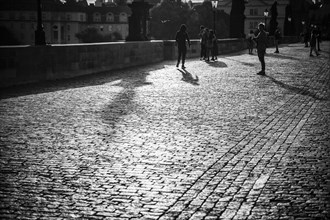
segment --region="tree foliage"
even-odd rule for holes
[[[237,38],[245,37],[244,36],[244,23],[245,17],[244,13],[245,9],[245,2],[242,0],[232,0],[232,5],[230,17],[230,37]]]
[[[213,11],[212,6],[210,1],[205,1],[201,4],[197,5],[193,8],[190,8],[188,4],[183,2],[179,0],[164,0],[162,3],[151,9],[151,34],[153,38],[158,39],[166,40],[170,39],[174,39],[175,35],[179,28],[181,24],[186,24],[188,29],[187,30],[189,34],[190,38],[199,38],[200,24],[213,30]],[[216,24],[217,36],[223,38],[228,37],[229,16],[222,11],[216,10]]]
[[[277,1],[275,1],[272,6],[270,10],[271,16],[270,23],[270,27],[269,31],[270,35],[274,35],[276,28],[278,25],[277,19],[278,15],[277,8]]]
[[[168,39],[174,39],[176,32],[179,28],[182,23],[187,23],[187,18],[189,17],[190,11],[189,7],[187,3],[183,3],[180,1],[169,0],[165,0],[155,7],[151,9],[150,13],[151,17],[150,26],[151,24],[151,34],[154,38],[159,39],[167,40]]]
[[[1,31],[0,40],[0,45],[19,45],[20,43],[11,32],[8,28],[1,26],[0,27],[0,33]]]

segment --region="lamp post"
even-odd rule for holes
[[[265,30],[267,30],[267,27],[266,29],[267,25],[267,20],[269,13],[268,9],[265,9],[264,13],[265,23]]]
[[[42,20],[42,11],[41,0],[37,0],[37,28],[35,32],[35,45],[46,45],[45,37],[45,33],[43,29]]]
[[[211,3],[212,1],[213,15],[213,21],[214,19],[213,28],[215,34],[216,31],[216,9],[218,4],[218,0],[212,0]]]

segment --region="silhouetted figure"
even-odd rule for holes
[[[214,35],[213,40],[212,55],[212,59],[213,61],[217,60],[218,50],[217,38],[215,32]]]
[[[200,59],[203,60],[205,59],[206,55],[206,39],[207,37],[205,31],[206,33],[205,28],[204,26],[200,26],[200,31],[199,35],[200,39],[201,47]]]
[[[317,26],[315,30],[316,32],[317,40],[316,38],[317,42],[317,50],[320,51],[321,51],[320,46],[321,41],[322,43],[322,35],[321,30],[319,26]]]
[[[316,49],[317,38],[318,36],[317,37],[317,32],[315,28],[313,28],[311,32],[310,45],[310,54],[311,58],[313,56],[312,52],[314,51],[318,57],[320,55]]]
[[[177,43],[178,51],[178,58],[176,67],[179,67],[180,61],[182,55],[182,67],[184,70],[185,66],[184,66],[186,55],[187,49],[186,45],[186,41],[188,42],[189,48],[191,44],[190,41],[188,34],[186,32],[186,25],[182,24],[179,31],[176,33],[176,37],[175,38]]]
[[[254,44],[253,40],[255,35],[254,34],[253,30],[250,30],[250,32],[247,36],[247,38],[248,50],[249,54],[253,54],[253,50]]]
[[[280,33],[279,27],[277,27],[274,33],[274,42],[276,49],[275,53],[279,53],[279,51],[278,47],[281,36],[281,31]]]
[[[264,29],[265,28],[265,24],[263,23],[259,23],[258,27],[259,31],[258,35],[255,38],[255,39],[257,43],[257,52],[259,60],[260,61],[262,70],[256,74],[260,75],[265,75],[265,61],[264,59],[266,51],[267,45],[267,34]]]

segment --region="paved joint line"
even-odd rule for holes
[[[271,120],[269,120],[268,124],[264,125],[264,123],[274,115],[280,111],[281,109],[285,110],[285,108],[283,108],[291,100],[294,99],[294,101],[290,103],[292,104],[290,105],[297,103],[297,104],[302,103],[296,97],[300,94],[304,94],[308,87],[307,86],[303,88],[305,89],[299,91],[299,93],[294,96],[293,96],[285,103],[276,110],[268,117],[261,123],[250,131],[244,138],[242,138],[240,142],[233,146],[233,148],[229,150],[226,154],[212,164],[199,178],[198,177],[192,186],[192,187],[187,189],[177,201],[173,203],[173,205],[168,208],[159,218],[162,218],[165,214],[166,213],[170,211],[172,207],[174,207],[177,202],[182,197],[198,182],[196,181],[202,180],[202,177],[207,174],[208,171],[212,169],[212,167],[216,166],[216,163],[222,159],[227,154],[231,153],[233,149],[241,145],[239,144],[245,140],[243,139],[248,139],[249,134],[252,134],[253,131],[259,129],[257,128],[261,129],[270,125],[270,123],[277,117],[275,117]],[[292,132],[293,131],[291,127],[286,128],[291,130],[291,132],[287,134],[286,138],[282,141],[284,144]],[[315,81],[314,79],[318,76],[314,76],[309,82],[308,85],[310,85]],[[212,176],[207,182],[204,186],[207,186],[212,179],[215,175]],[[293,129],[297,127],[299,127],[299,128],[304,124],[302,123],[298,123]],[[245,148],[241,148],[240,150],[239,148],[239,152],[234,152],[237,154],[242,151]],[[185,207],[188,207],[190,203],[186,204],[185,203]],[[224,167],[229,163],[227,162],[222,166]],[[248,141],[249,144],[253,139],[253,138]],[[295,139],[296,135],[292,138]],[[297,118],[297,115],[294,117]],[[233,156],[232,158],[229,159],[233,159]],[[271,169],[274,170],[275,168]],[[298,114],[300,113],[299,111]],[[294,120],[293,118],[292,121]]]

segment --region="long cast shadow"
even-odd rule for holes
[[[197,75],[196,74],[196,78],[194,78],[192,74],[186,70],[184,69],[185,70],[178,69],[182,74],[183,77],[182,80],[196,86],[200,84],[198,83],[199,79]]]
[[[266,56],[280,59],[281,59],[297,60],[298,61],[302,59],[300,59],[295,57],[284,55],[280,53],[276,54],[272,53],[267,53]]]
[[[206,63],[213,67],[222,68],[224,68],[228,67],[226,63],[222,62],[217,60],[217,61],[212,62],[208,62]]]
[[[123,78],[121,82],[112,86],[119,86],[124,89],[116,96],[114,100],[110,103],[103,109],[101,114],[102,116],[102,120],[107,124],[113,129],[115,129],[116,124],[123,116],[135,111],[138,109],[138,105],[133,101],[135,97],[137,88],[142,86],[146,86],[152,84],[151,82],[147,82],[146,77],[150,74],[147,72],[143,72],[141,73],[137,73],[132,75],[128,77]]]
[[[293,92],[297,94],[298,94],[311,97],[317,100],[324,101],[328,100],[327,99],[319,96],[315,93],[308,90],[308,88],[299,88],[294,86],[288,85],[280,81],[279,81],[272,77],[268,75],[264,75],[277,85],[283,88]]]
[[[78,88],[89,86],[94,86],[101,85],[115,81],[120,79],[125,80],[125,78],[130,77],[133,68],[125,68],[127,69],[108,71],[95,73],[87,75],[64,79],[44,81],[19,85],[12,86],[8,87],[0,88],[0,99],[3,99],[35,94],[46,93],[69,89]],[[134,72],[154,70],[164,68],[164,63],[160,63],[158,64],[154,64],[147,66],[139,67],[134,69]]]

